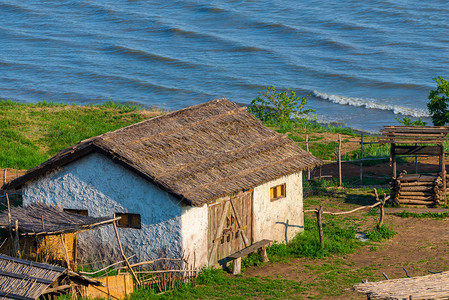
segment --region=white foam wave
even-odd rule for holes
[[[418,118],[427,117],[431,117],[427,110],[423,109],[400,106],[387,104],[383,104],[378,102],[374,99],[366,98],[359,98],[347,97],[329,94],[319,92],[315,90],[313,91],[313,95],[319,98],[330,101],[337,104],[354,106],[359,107],[364,107],[370,109],[377,109],[382,110],[391,111],[395,114],[399,114]]]

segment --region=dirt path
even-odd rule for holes
[[[388,274],[389,279],[406,277],[404,267],[411,276],[429,275],[429,271],[444,271],[449,270],[449,223],[449,219],[442,220],[411,218],[402,218],[389,214],[386,218],[386,223],[391,225],[398,234],[390,240],[379,243],[372,243],[358,249],[355,253],[343,256],[338,256],[322,259],[293,259],[286,263],[270,263],[263,266],[251,268],[245,271],[244,276],[269,276],[278,279],[282,278],[300,282],[309,287],[307,293],[299,295],[300,298],[312,297],[319,299],[366,299],[366,296],[353,292],[351,287],[363,279],[370,281],[386,280],[382,273]],[[374,226],[374,218],[370,218],[368,226]]]

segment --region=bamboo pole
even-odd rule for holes
[[[342,178],[341,161],[341,134],[339,134],[338,137],[338,161],[339,179],[339,187],[343,186],[342,185]]]
[[[362,132],[361,136],[361,140],[360,145],[361,145],[360,168],[360,186],[364,185],[363,184],[363,161],[364,153],[363,149],[364,139],[364,135]]]
[[[121,254],[127,265],[130,270],[131,273],[134,278],[139,286],[141,285],[141,283],[139,279],[138,279],[127,258],[124,253],[117,228],[116,221],[114,221],[113,224],[114,229],[119,247]]]
[[[317,218],[317,222],[319,233],[319,235],[321,247],[323,250],[325,246],[324,243],[324,237],[322,223],[322,216],[323,210],[321,205],[317,211],[316,212]]]

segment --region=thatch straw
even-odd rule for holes
[[[311,168],[322,163],[320,160],[298,147],[294,142],[267,128],[258,120],[243,108],[225,99],[208,102],[151,119],[93,138],[83,141],[72,147],[64,150],[48,161],[33,169],[23,176],[12,181],[3,187],[8,189],[17,188],[36,177],[94,151],[104,154],[120,164],[183,200],[190,205],[200,206],[211,200],[240,191],[249,189],[277,178]]]
[[[0,299],[24,299],[26,298],[35,299],[41,295],[49,285],[57,279],[66,269],[52,265],[38,263],[10,257],[4,255],[0,255]]]
[[[449,272],[442,272],[442,273],[410,278],[403,278],[377,282],[371,282],[359,284],[353,287],[355,290],[361,293],[367,294],[372,299],[449,299]]]
[[[116,219],[108,217],[102,217],[100,218],[69,213],[41,203],[34,203],[25,207],[15,207],[11,208],[11,220],[18,220],[20,235],[41,235],[67,233],[90,229],[103,224],[111,223]],[[8,217],[7,212],[2,212],[0,215],[0,228],[8,228]],[[44,225],[42,224],[42,220],[44,221]]]

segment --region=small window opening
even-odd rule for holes
[[[64,212],[86,216],[88,216],[88,210],[84,209],[63,209]]]
[[[285,183],[274,187],[272,187],[270,189],[270,200],[273,201],[286,197],[286,187]]]
[[[117,217],[121,217],[121,219],[117,221],[117,227],[130,228],[135,228],[140,229],[141,227],[141,218],[140,214],[126,213],[115,213],[116,218]]]

